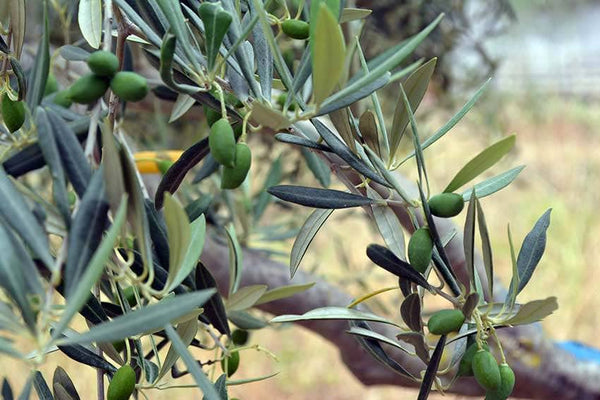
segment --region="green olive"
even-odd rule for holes
[[[218,163],[227,167],[235,167],[236,149],[236,144],[234,132],[231,126],[226,118],[221,118],[212,125],[209,136],[209,144],[210,152]]]
[[[207,122],[208,126],[211,127],[219,120],[223,117],[222,116],[221,112],[207,106],[203,106],[204,112]]]
[[[415,231],[411,237],[407,249],[409,262],[413,268],[421,273],[424,273],[432,259],[433,251],[433,242],[427,227],[422,227]]]
[[[245,144],[239,142],[236,146],[235,157],[235,163],[234,167],[224,167],[222,176],[221,185],[221,189],[234,189],[240,186],[246,178],[251,165],[251,153],[250,148]]]
[[[107,400],[128,400],[135,389],[136,379],[135,373],[132,367],[128,365],[124,365],[116,371],[109,385],[107,393]]]
[[[119,66],[119,60],[117,56],[111,52],[101,50],[93,53],[88,57],[87,62],[88,66],[93,73],[100,76],[111,78],[118,72]]]
[[[136,102],[142,100],[147,94],[149,90],[146,78],[134,72],[128,71],[120,71],[110,80],[110,86],[113,92],[122,100],[130,102]]]
[[[501,380],[499,387],[495,391],[486,391],[486,400],[503,400],[507,399],[512,392],[515,384],[515,375],[513,371],[509,365],[505,363],[501,363],[499,369]]]
[[[44,91],[44,96],[47,96],[58,91],[59,89],[58,83],[55,76],[51,73],[50,73],[47,78],[47,79]]]
[[[474,356],[479,349],[478,344],[475,342],[468,347],[460,361],[458,371],[458,376],[473,376],[472,361]],[[489,351],[489,347],[485,342],[483,345],[483,349]]]
[[[487,391],[494,391],[500,387],[501,379],[500,371],[497,363],[493,355],[488,351],[481,349],[473,356],[472,365],[473,373],[478,383]]]
[[[310,28],[308,23],[304,21],[295,19],[288,19],[281,24],[282,31],[288,36],[294,39],[302,40],[306,40],[309,36],[309,32]]]
[[[102,77],[94,74],[89,74],[81,77],[75,82],[71,86],[68,90],[70,100],[76,103],[85,104],[90,104],[95,102],[104,95],[109,85],[108,81]]]
[[[54,96],[52,102],[62,107],[66,108],[70,108],[72,104],[72,102],[70,98],[70,92],[67,90],[57,92]]]
[[[20,129],[23,124],[25,120],[26,112],[25,105],[23,101],[14,101],[9,98],[8,94],[4,93],[1,106],[2,116],[4,123],[10,132],[12,133]]]
[[[239,366],[240,358],[239,352],[231,352],[230,356],[221,360],[221,369],[225,372],[226,372],[228,377],[231,377],[237,370]]]
[[[234,344],[238,346],[242,346],[246,344],[248,342],[249,338],[249,331],[240,329],[237,329],[233,331],[231,335],[231,339]]]
[[[439,217],[446,218],[454,217],[460,213],[464,207],[464,200],[462,195],[455,193],[442,193],[431,197],[428,202],[429,207],[432,214]]]
[[[438,311],[431,316],[428,322],[428,328],[431,334],[444,335],[459,330],[465,320],[465,317],[461,310],[452,309],[450,310],[442,310]]]

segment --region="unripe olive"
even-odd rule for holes
[[[238,346],[242,346],[246,344],[248,342],[249,338],[249,333],[247,330],[237,329],[233,331],[231,335],[231,339],[234,344]]]
[[[438,311],[431,316],[428,322],[428,328],[431,334],[444,335],[454,331],[458,331],[464,322],[465,317],[461,310],[453,309],[449,310],[442,310]]]
[[[473,376],[472,361],[474,356],[479,349],[478,344],[475,342],[468,347],[460,361],[458,371],[458,376]],[[489,351],[489,347],[485,342],[482,347],[485,350]]]
[[[482,387],[488,391],[494,391],[500,387],[501,377],[498,365],[493,355],[488,351],[484,350],[480,350],[473,356],[472,365],[473,373],[477,381]]]
[[[453,217],[459,214],[462,210],[464,206],[464,200],[462,195],[455,193],[442,193],[431,197],[428,202],[429,207],[432,214],[439,217],[448,218]]]
[[[70,108],[72,104],[72,102],[70,98],[70,93],[68,90],[64,90],[56,93],[52,101],[56,104],[65,108]]]
[[[488,391],[486,394],[486,400],[503,400],[507,399],[512,392],[514,387],[515,381],[515,375],[513,371],[509,365],[505,363],[499,365],[499,369],[501,380],[499,387],[493,391]]]
[[[240,358],[239,352],[235,351],[237,352],[232,352],[228,358],[227,356],[227,364],[226,366],[225,358],[221,360],[221,369],[226,373],[228,377],[231,377],[237,370],[239,366]]]
[[[207,122],[207,123],[211,128],[213,126],[215,122],[216,122],[222,118],[222,115],[220,111],[215,110],[212,108],[207,106],[203,106],[204,111]]]
[[[119,68],[119,60],[117,56],[111,52],[105,51],[100,50],[93,53],[88,57],[87,62],[88,66],[93,73],[100,76],[111,78],[116,74]]]
[[[50,73],[47,78],[47,79],[44,91],[44,96],[47,96],[58,91],[59,89],[58,83],[55,76],[51,73]]]
[[[25,105],[23,101],[14,101],[9,98],[8,94],[4,93],[2,100],[1,108],[2,112],[2,118],[8,130],[12,133],[20,129],[24,122],[26,114]]]
[[[121,99],[125,101],[134,102],[142,100],[148,93],[148,87],[146,78],[132,71],[120,71],[110,80],[110,86],[113,92]]]
[[[409,262],[418,272],[424,273],[432,259],[433,249],[433,242],[427,227],[422,227],[415,231],[411,237],[407,249]]]
[[[234,167],[236,155],[236,144],[233,129],[226,118],[221,118],[212,125],[209,136],[209,147],[211,153],[217,162],[227,167]]]
[[[107,393],[107,400],[128,400],[135,389],[136,379],[135,373],[132,367],[128,365],[124,365],[116,371],[109,385]]]
[[[251,165],[251,153],[250,148],[245,144],[239,142],[236,146],[235,157],[235,167],[224,167],[222,175],[221,186],[222,189],[234,189],[240,186],[246,178]]]
[[[304,40],[309,38],[309,24],[305,21],[294,19],[288,19],[281,24],[282,31],[288,36],[294,39]]]
[[[81,77],[68,89],[69,99],[76,103],[85,104],[93,103],[103,96],[108,88],[109,84],[107,80],[95,74],[89,74]]]

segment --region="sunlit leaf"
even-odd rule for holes
[[[167,292],[172,290],[181,284],[184,280],[193,270],[196,265],[203,250],[206,230],[206,221],[204,215],[202,215],[190,224],[190,228],[191,234],[189,244],[184,254],[181,264],[174,275],[170,284],[168,287]]]
[[[345,53],[345,46],[344,37],[336,17],[334,15],[325,4],[321,4],[319,9],[314,32],[311,32],[311,40],[313,55],[312,59],[313,65],[313,99],[316,104],[320,104],[330,95],[337,85],[344,71]]]
[[[230,224],[225,230],[229,253],[229,270],[230,274],[229,285],[229,294],[233,293],[238,290],[241,281],[243,266],[243,253],[240,245],[237,239],[237,237],[234,224]]]
[[[493,299],[493,289],[494,273],[491,243],[483,209],[477,197],[475,200],[477,209],[477,220],[482,246],[482,252],[484,267],[485,268],[488,286],[489,300]]]
[[[33,113],[41,102],[43,97],[48,76],[50,60],[49,49],[48,10],[47,2],[43,2],[42,5],[43,14],[42,21],[42,36],[35,54],[35,61],[33,67],[30,71],[29,75],[26,100],[29,110]],[[18,3],[23,0],[19,0],[13,3]]]
[[[372,12],[372,10],[355,8],[343,8],[340,18],[340,23],[344,23],[360,19],[363,19],[369,16]]]
[[[503,321],[503,324],[514,325],[520,325],[527,324],[539,321],[551,314],[558,309],[557,297],[552,296],[543,300],[534,300],[522,305],[517,313],[509,319]]]
[[[462,193],[463,199],[468,202],[473,190],[476,190],[479,199],[497,192],[512,183],[513,181],[526,166],[518,166],[496,176],[487,179],[477,184],[472,188]]]
[[[406,353],[412,354],[411,352],[402,346],[396,341],[385,336],[372,330],[355,326],[348,329],[347,333],[354,335],[359,336],[387,344],[402,351]]]
[[[350,309],[346,307],[323,307],[311,310],[301,315],[282,315],[275,317],[270,321],[274,323],[291,322],[314,320],[358,320],[379,322],[387,324],[395,325],[397,324],[385,318],[366,311],[359,311],[354,309]]]
[[[181,323],[177,327],[177,333],[186,347],[192,342],[198,330],[198,323],[195,317],[188,321]],[[172,343],[169,349],[156,378],[152,382],[160,380],[171,368],[179,358],[179,353],[175,349]]]
[[[470,181],[475,178],[495,164],[509,152],[513,148],[516,139],[515,135],[511,135],[493,144],[484,150],[466,164],[455,176],[444,190],[444,192],[453,192]]]
[[[405,240],[402,226],[395,213],[389,206],[374,204],[372,208],[374,219],[381,236],[383,238],[386,245],[396,256],[402,260],[405,260]],[[376,199],[381,198],[381,197],[368,188],[367,192],[370,197]]]
[[[71,345],[57,345],[58,349],[67,356],[78,363],[86,365],[103,370],[111,375],[118,369],[115,367],[99,355],[83,346],[78,344],[73,344]]]
[[[205,31],[205,44],[208,67],[209,71],[213,69],[220,47],[232,21],[232,16],[222,8],[219,3],[215,3],[203,2],[199,8],[199,15],[204,25]]]
[[[101,42],[102,32],[102,0],[80,0],[78,10],[78,18],[77,18],[80,30],[83,36],[91,47],[95,49],[99,48]]]

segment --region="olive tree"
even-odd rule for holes
[[[2,8],[0,46],[2,61],[2,149],[0,175],[0,286],[0,352],[30,364],[31,374],[19,398],[28,398],[33,385],[40,398],[77,399],[77,382],[58,366],[50,388],[38,369],[55,350],[98,371],[98,398],[103,398],[105,377],[109,379],[108,399],[125,399],[133,393],[151,398],[152,392],[189,373],[205,399],[228,399],[227,386],[270,378],[265,375],[242,381],[233,378],[242,352],[248,350],[246,331],[294,321],[324,336],[339,347],[349,368],[363,383],[419,386],[419,399],[425,399],[433,389],[506,398],[512,390],[516,371],[516,394],[543,397],[556,388],[546,382],[549,376],[568,377],[578,394],[595,392],[582,378],[554,368],[557,360],[549,355],[544,364],[551,370],[533,370],[513,357],[514,343],[510,338],[543,337],[532,324],[557,310],[556,298],[550,297],[522,304],[517,301],[542,257],[551,210],[545,211],[520,245],[510,239],[513,276],[507,291],[495,282],[492,251],[481,199],[507,187],[524,168],[520,165],[488,179],[477,178],[512,149],[516,137],[508,136],[464,161],[444,189],[430,186],[426,151],[444,151],[434,145],[472,108],[486,87],[486,82],[456,114],[433,134],[423,134],[414,115],[426,91],[437,60],[405,61],[443,19],[442,14],[420,32],[368,60],[356,36],[370,11],[348,7],[343,0],[283,1],[113,0],[39,1],[43,15],[34,64],[20,62],[28,17],[24,0],[16,0]],[[317,232],[332,213],[357,206],[378,226],[382,243],[367,246],[364,257],[393,276],[395,285],[353,297],[301,270],[301,262]],[[126,134],[132,103],[146,100],[149,89],[161,103],[172,103],[171,124],[201,107],[209,127],[202,129],[202,138],[180,152],[134,152]],[[298,206],[315,209],[296,232],[288,267],[249,247],[249,239],[268,209],[291,214]],[[265,160],[268,166],[252,163],[256,148],[275,141],[294,150],[315,179],[304,187],[293,173],[283,174],[281,159]],[[386,291],[397,292],[399,315],[379,315],[362,303]],[[385,116],[378,90],[391,86],[398,88],[394,114]],[[50,65],[60,57],[71,71],[68,88],[60,89]],[[64,43],[56,50],[50,47],[51,19],[62,28]],[[428,316],[422,308],[435,296],[445,301],[444,308]],[[156,171],[162,176],[156,189],[147,186],[142,173]],[[76,21],[82,39],[71,43],[70,21]],[[541,338],[535,349],[551,355],[558,353]],[[461,212],[466,214],[464,229],[456,228],[451,219]],[[9,375],[3,382],[3,397],[13,398]],[[72,324],[78,313],[88,322],[86,330]],[[27,351],[13,345],[17,335],[29,342]],[[416,184],[402,176],[409,168],[416,168]],[[268,321],[251,310],[260,309],[278,316]],[[331,172],[346,190],[331,189]],[[272,236],[290,236],[273,225]]]

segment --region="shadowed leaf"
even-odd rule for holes
[[[400,308],[401,314],[403,320],[412,331],[418,332],[422,332],[421,307],[421,301],[420,296],[416,293],[412,293],[404,299],[402,303]]]
[[[55,400],[41,372],[37,371],[34,374],[34,380],[33,382],[36,393],[38,394],[39,400]]]
[[[429,290],[432,288],[424,277],[406,262],[401,260],[388,249],[378,244],[370,244],[367,248],[367,256],[376,264],[391,273],[401,278],[408,280]]]
[[[297,235],[292,248],[290,256],[290,277],[293,278],[308,247],[320,229],[333,211],[333,209],[315,209],[304,223]]]
[[[188,171],[198,164],[201,160],[209,154],[208,138],[204,138],[186,150],[181,156],[169,169],[163,176],[155,194],[155,204],[157,209],[162,208],[164,199],[163,198],[165,192],[174,193],[178,188]]]
[[[446,340],[446,335],[442,335],[439,340],[429,362],[424,376],[421,385],[417,400],[427,400],[433,383],[436,377],[436,375],[442,356]]]
[[[227,315],[224,304],[221,297],[217,292],[205,303],[203,316],[221,333],[230,336],[231,334],[228,322],[227,321]],[[198,263],[196,270],[195,279],[196,286],[198,290],[215,288],[216,290],[217,285],[215,280],[208,269],[202,264],[202,263]]]
[[[56,367],[53,377],[53,388],[54,394],[57,400],[79,400],[80,398],[74,385],[72,381],[65,370],[62,367],[58,366]],[[62,388],[62,391],[57,387],[59,384]],[[60,394],[56,393],[60,391]],[[65,397],[66,394],[69,397]]]
[[[367,197],[331,189],[322,189],[299,186],[283,185],[268,188],[269,193],[278,198],[285,201],[310,207],[328,209],[335,209],[362,206],[371,204],[373,200]]]
[[[111,375],[118,369],[100,356],[82,345],[74,344],[72,345],[57,345],[58,349],[70,358],[78,362],[79,363],[103,370]]]

